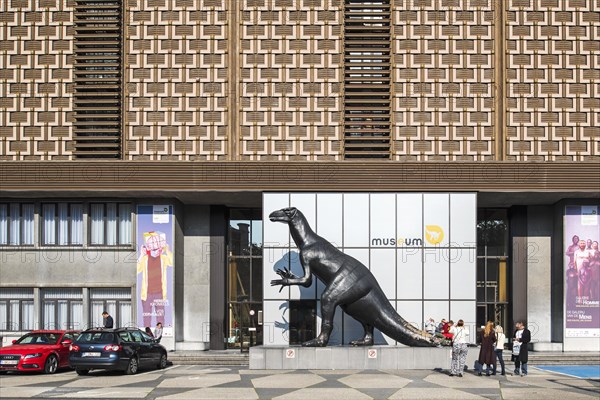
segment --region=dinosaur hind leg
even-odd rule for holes
[[[365,333],[362,339],[353,341],[350,342],[350,345],[355,346],[372,346],[374,342],[373,337],[373,332],[374,328],[373,326],[368,324],[362,323]]]
[[[326,346],[329,340],[331,332],[333,328],[333,321],[334,317],[335,309],[337,305],[330,296],[326,296],[324,293],[321,300],[321,317],[322,315],[321,331],[318,337],[309,341],[302,343],[302,346],[307,347],[322,347]]]

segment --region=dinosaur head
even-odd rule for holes
[[[298,210],[294,207],[288,207],[290,208],[285,208],[272,212],[269,216],[270,221],[277,222],[288,223],[292,221],[298,212]]]

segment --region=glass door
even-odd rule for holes
[[[263,334],[261,317],[262,313],[262,218],[260,209],[231,209],[229,217],[227,276],[227,314],[225,336],[226,347],[241,349],[262,344]]]
[[[509,289],[508,222],[507,209],[479,209],[477,229],[478,238],[477,259],[477,328],[479,329],[489,321],[501,326],[506,330],[510,321],[508,313],[509,307],[508,293]],[[476,339],[479,340],[479,334]]]

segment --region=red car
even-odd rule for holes
[[[69,346],[78,335],[79,331],[49,330],[40,330],[31,332],[14,341],[12,345],[0,348],[0,373],[4,373],[8,371],[43,371],[49,374],[55,373],[60,368],[69,367]]]

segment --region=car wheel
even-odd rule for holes
[[[161,354],[160,360],[158,366],[159,369],[163,369],[166,368],[167,364],[167,357],[165,353]]]
[[[89,370],[87,369],[76,369],[76,373],[81,376],[84,376],[88,374],[89,372]]]
[[[132,358],[131,358],[127,368],[124,372],[128,375],[133,375],[137,373],[139,365],[136,356],[132,356]]]
[[[58,367],[58,360],[56,356],[52,354],[51,353],[46,360],[44,368],[44,372],[47,374],[53,374],[57,371]]]

